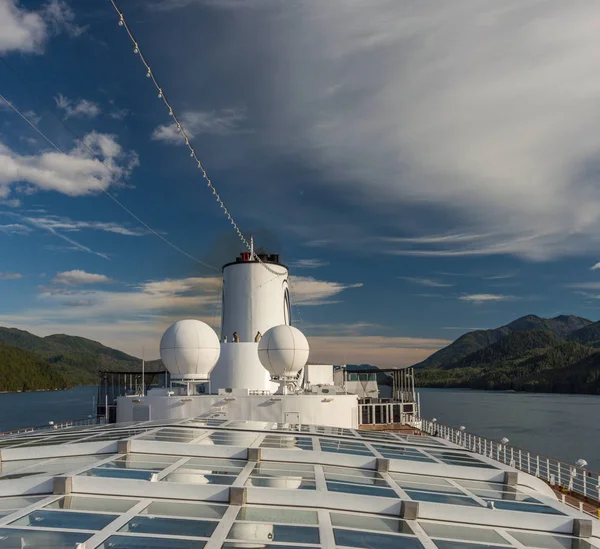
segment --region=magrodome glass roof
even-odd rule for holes
[[[189,419],[95,426],[13,435],[0,438],[0,548],[57,548],[70,547],[114,549],[147,548],[288,548],[314,547],[478,549],[484,547],[563,549],[600,548],[596,521],[557,501],[549,491],[537,488],[537,479],[442,439],[425,436],[312,426],[193,418]]]

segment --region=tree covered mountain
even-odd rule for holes
[[[549,332],[563,338],[592,325],[592,321],[580,317],[569,315],[563,315],[550,319],[546,319],[533,315],[527,315],[499,328],[486,330],[476,330],[463,335],[450,345],[438,351],[420,363],[416,364],[415,368],[443,368],[462,359],[470,354],[500,341],[511,333],[525,331],[540,331]],[[600,325],[598,329],[600,336]]]
[[[0,359],[0,363],[11,370],[19,369],[19,363],[9,349],[25,350],[29,356],[33,356],[50,366],[52,371],[60,375],[56,378],[59,385],[64,382],[70,385],[88,385],[97,383],[97,372],[102,369],[123,370],[136,370],[140,368],[140,359],[134,357],[122,352],[105,346],[98,342],[81,337],[58,334],[45,337],[39,337],[25,331],[14,328],[0,327]],[[12,367],[7,366],[10,357]],[[35,387],[39,388],[56,388],[54,387]]]
[[[455,387],[496,390],[510,390],[540,392],[582,393],[600,394],[600,349],[600,323],[593,323],[589,320],[571,316],[562,316],[551,319],[544,319],[530,315],[495,330],[478,331],[466,334],[452,344],[416,366],[416,380],[420,387]],[[484,346],[485,339],[492,342]],[[474,350],[466,353],[469,348]]]
[[[63,389],[71,387],[75,384],[53,366],[32,352],[5,345],[0,342],[0,391],[5,392],[24,391],[50,389]]]

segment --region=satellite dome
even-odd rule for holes
[[[192,319],[179,320],[169,327],[163,335],[160,344],[160,351],[161,359],[174,380],[199,381],[207,380],[220,355],[220,342],[214,330],[204,322]]]
[[[259,358],[263,366],[269,371],[272,376],[285,377],[293,377],[305,366],[309,355],[309,345],[307,339],[301,331],[294,327],[287,325],[280,325],[269,329],[265,332],[258,345],[258,350]]]

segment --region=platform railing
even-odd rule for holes
[[[106,419],[102,416],[94,416],[84,419],[68,420],[60,422],[55,422],[51,421],[44,425],[28,427],[6,431],[0,432],[0,436],[5,436],[33,432],[55,430],[79,426],[90,426],[104,424]]]
[[[446,439],[473,452],[487,457],[533,475],[542,479],[552,486],[559,487],[563,493],[573,493],[587,498],[596,505],[600,502],[600,474],[588,470],[575,464],[570,464],[510,445],[466,432],[463,427],[458,429],[427,420],[422,420],[421,430],[428,434]],[[583,501],[579,507],[583,511]]]

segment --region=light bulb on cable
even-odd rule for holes
[[[136,54],[140,53],[139,52],[139,49],[137,43],[136,43],[134,47],[133,53]]]
[[[158,98],[161,99],[163,96],[162,91],[163,90],[159,88]]]
[[[124,24],[124,19],[122,14],[120,14],[120,18],[118,24],[119,26],[123,26]]]
[[[146,75],[147,78],[150,78],[151,76],[151,71],[149,68]]]

